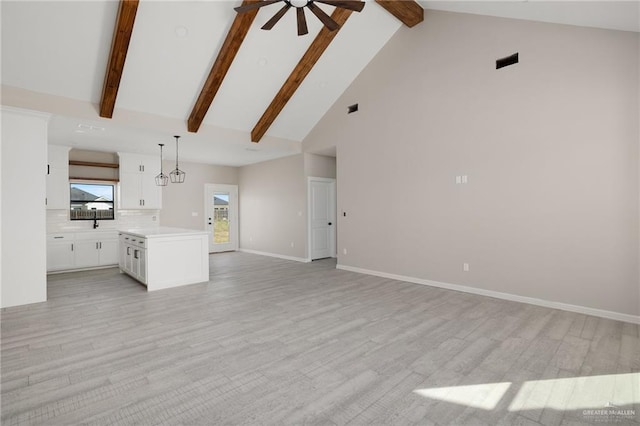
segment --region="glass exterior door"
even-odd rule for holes
[[[233,251],[238,249],[238,237],[237,208],[238,190],[236,185],[229,185],[207,184],[205,187],[205,226],[209,234],[209,253],[228,251]]]

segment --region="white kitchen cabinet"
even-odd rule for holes
[[[159,159],[155,157],[124,153],[118,153],[120,165],[119,206],[122,209],[161,209],[161,187],[155,185],[155,177],[159,172]]]
[[[85,241],[81,240],[75,243],[75,268],[86,268],[95,266],[99,266],[99,255],[98,242],[89,240]]]
[[[118,237],[116,232],[89,232],[85,233],[77,233],[75,239],[76,246],[75,249],[75,268],[85,268],[112,265],[118,264]]]
[[[205,282],[209,280],[208,236],[207,231],[160,227],[149,229],[127,230],[121,231],[120,250],[128,254],[121,256],[120,269],[147,286],[147,290],[151,291],[195,283]]]
[[[98,232],[86,232],[51,234],[47,238],[47,270],[48,272],[109,266],[118,264],[118,243],[117,234],[114,232],[96,231]]]
[[[68,153],[71,147],[52,145],[48,145],[48,161],[47,168],[46,191],[47,195],[46,204],[47,209],[70,209],[69,171],[68,160]]]
[[[145,247],[146,245],[146,241],[143,237],[126,234],[120,234],[120,253],[121,253],[119,265],[121,271],[131,275],[132,277],[146,285],[147,281],[147,255]]]
[[[99,262],[100,266],[111,265],[118,265],[118,241],[116,237],[108,239],[102,239],[100,242],[100,257]]]
[[[133,251],[132,266],[132,271],[137,279],[141,282],[147,284],[147,271],[146,267],[147,253],[145,248],[134,247]]]
[[[47,236],[47,271],[55,271],[73,269],[75,265],[75,258],[73,234],[56,234]]]

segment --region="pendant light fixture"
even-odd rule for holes
[[[164,144],[158,144],[160,147],[161,154],[160,159],[160,174],[159,174],[155,177],[155,181],[157,186],[167,186],[169,179],[167,175],[163,173],[163,148]]]
[[[176,168],[172,171],[170,173],[170,179],[172,183],[183,183],[185,179],[186,173],[178,168],[178,141],[180,137],[180,136],[177,135],[173,137],[177,138],[176,139]]]

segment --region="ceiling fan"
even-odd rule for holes
[[[326,0],[264,0],[257,2],[233,8],[236,12],[241,13],[256,9],[279,2],[284,2],[284,6],[261,28],[265,30],[271,30],[274,26],[285,14],[291,7],[296,7],[297,17],[298,36],[308,34],[307,24],[304,9],[306,6],[330,31],[334,31],[340,27],[336,22],[319,7],[315,3],[321,3],[358,12],[362,11],[365,5],[364,1],[354,1],[346,0],[342,1]]]

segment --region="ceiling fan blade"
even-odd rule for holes
[[[306,19],[303,8],[296,8],[297,14],[298,34],[299,36],[303,35],[308,34],[308,31]]]
[[[259,2],[247,4],[242,6],[236,7],[234,9],[236,12],[241,13],[256,9],[272,4],[282,1],[283,0],[264,0]]]
[[[307,6],[330,31],[334,31],[339,28],[339,25],[328,15],[320,8],[312,2],[307,5]]]
[[[362,11],[366,3],[362,1],[352,1],[346,0],[342,1],[336,0],[314,0],[317,2],[327,4],[333,6],[351,10],[358,12]]]
[[[285,14],[291,7],[291,5],[287,3],[268,21],[261,28],[261,29],[266,30],[271,30],[274,26]]]

